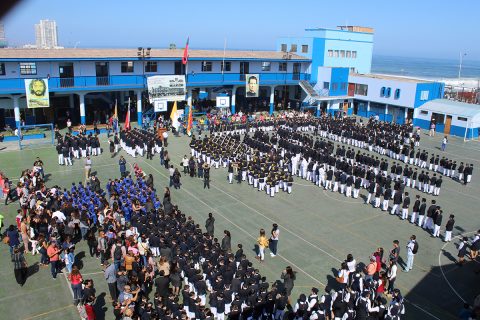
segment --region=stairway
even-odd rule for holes
[[[314,88],[308,81],[303,80],[299,82],[300,87],[302,88],[307,95],[307,97],[309,97],[313,99],[319,98],[320,96],[316,90]]]

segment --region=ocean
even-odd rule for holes
[[[423,79],[440,81],[444,82],[448,85],[461,87],[478,88],[480,83],[480,61],[468,60],[466,56],[462,62],[461,79],[458,78],[459,60],[420,58],[401,57],[374,55],[372,59],[372,73],[379,74],[393,75],[417,78]]]

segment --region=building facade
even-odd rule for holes
[[[39,49],[49,49],[58,47],[58,32],[57,28],[56,21],[50,20],[40,20],[39,24],[35,24],[35,35],[36,47]]]

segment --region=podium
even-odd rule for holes
[[[158,128],[157,131],[157,137],[161,139],[162,142],[163,140],[163,133],[167,131],[167,129],[165,128]]]

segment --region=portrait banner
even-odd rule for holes
[[[25,85],[27,105],[28,108],[46,108],[50,107],[49,98],[48,79],[25,79]]]
[[[246,97],[249,98],[258,98],[259,96],[259,74],[246,74]]]
[[[149,98],[150,103],[155,104],[156,101],[184,101],[186,93],[186,84],[184,75],[166,75],[162,76],[152,76],[147,78],[147,82]]]

